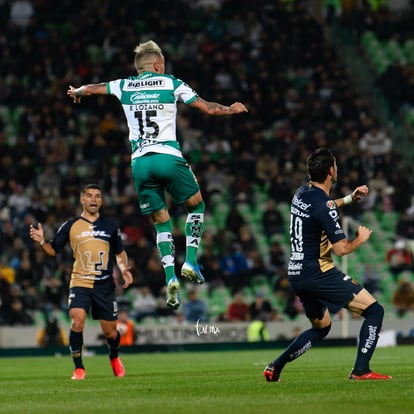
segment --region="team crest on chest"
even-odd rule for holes
[[[331,209],[331,210],[336,208],[336,204],[335,201],[331,200],[329,200],[326,202],[326,206],[330,209]]]

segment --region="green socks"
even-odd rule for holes
[[[156,230],[157,236],[156,241],[158,249],[160,253],[161,261],[165,272],[167,284],[171,278],[175,277],[175,248],[174,241],[172,235],[172,227],[171,222],[169,219],[167,222],[154,225]]]
[[[189,212],[187,218],[185,227],[186,245],[186,261],[193,265],[197,264],[197,253],[200,246],[202,236],[204,228],[204,215],[205,205],[203,201],[195,206],[187,209]]]

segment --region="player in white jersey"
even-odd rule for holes
[[[179,283],[175,273],[174,241],[172,234],[172,225],[167,207],[165,195],[167,191],[176,204],[184,204],[188,212],[185,228],[186,242],[186,258],[181,270],[181,275],[196,283],[203,283],[204,279],[197,262],[197,254],[203,232],[205,206],[198,183],[182,153],[176,137],[176,123],[177,105],[179,101],[196,108],[209,115],[232,115],[248,111],[244,104],[236,102],[229,106],[204,100],[189,86],[183,81],[165,73],[165,60],[161,49],[153,40],[139,44],[135,49],[135,65],[138,76],[95,84],[84,85],[77,88],[70,86],[67,93],[76,103],[80,103],[81,96],[113,94],[120,100],[127,120],[132,153],[131,157],[132,173],[140,205],[141,213],[150,215],[157,234],[157,244],[166,276],[167,290],[167,305],[176,310],[179,305]]]

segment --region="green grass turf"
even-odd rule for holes
[[[346,378],[355,359],[355,347],[315,347],[300,358],[286,366],[281,383],[265,383],[262,372],[265,365],[280,353],[281,349],[256,351],[235,351],[121,354],[127,373],[125,378],[113,378],[107,357],[102,355],[84,358],[87,374],[85,381],[71,381],[72,362],[69,356],[55,357],[37,357],[1,358],[0,385],[0,413],[56,414],[73,413],[119,413],[166,414],[170,413],[257,414],[275,413],[292,414],[304,413],[319,414],[346,414],[414,413],[414,346],[401,345],[393,348],[381,348],[376,350],[371,366],[373,370],[393,375],[392,381],[351,381]]]

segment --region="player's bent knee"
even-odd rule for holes
[[[82,332],[84,330],[84,326],[85,326],[84,322],[76,321],[77,320],[72,320],[71,326],[71,330],[73,330],[75,332]]]
[[[187,209],[189,213],[203,213],[205,210],[205,204],[203,200],[202,200],[196,204],[192,206],[187,206]]]
[[[327,336],[331,329],[332,323],[329,324],[329,325],[323,328],[318,329],[321,339],[325,338]]]
[[[380,318],[383,319],[384,315],[384,310],[383,306],[378,303],[379,302],[374,302],[364,310],[361,314],[364,318],[370,317],[371,316],[375,316]]]
[[[317,341],[321,340],[327,336],[330,331],[331,327],[332,324],[330,322],[330,324],[324,327],[320,328],[318,328],[314,326],[311,329],[311,330],[314,334],[314,340],[318,340]]]

